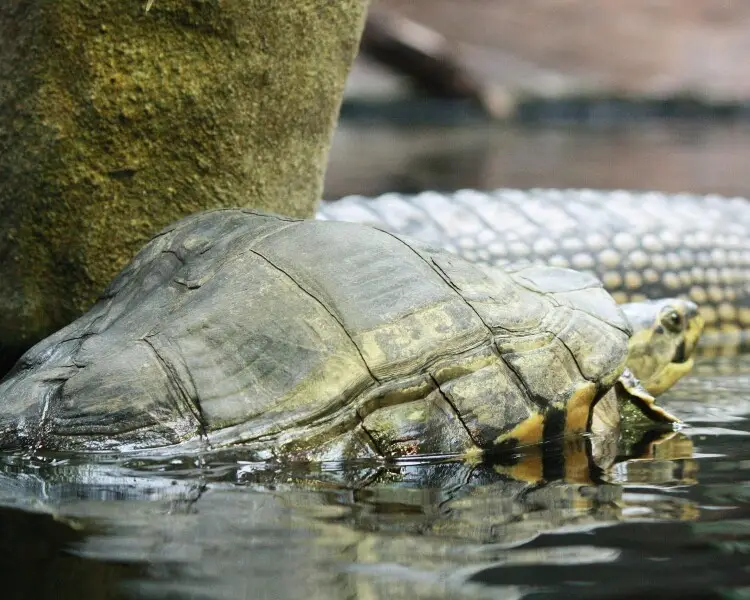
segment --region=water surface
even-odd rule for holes
[[[601,472],[588,458],[584,444],[508,457],[498,464],[472,465],[453,461],[385,466],[374,464],[284,467],[250,463],[238,452],[200,457],[83,461],[70,457],[1,457],[0,466],[0,539],[7,598],[267,598],[282,599],[549,598],[573,595],[584,598],[746,598],[750,586],[750,357],[702,359],[695,377],[684,379],[663,403],[688,423],[677,435],[644,442],[635,451],[641,458],[621,457],[616,465]]]
[[[362,125],[342,125],[334,137],[326,180],[325,198],[334,199],[349,194],[374,195],[391,191],[414,193],[429,189],[448,191],[464,187],[483,189],[502,187],[582,187],[607,189],[616,188],[750,196],[750,124],[718,125],[714,123],[646,121],[612,125],[588,126],[574,123],[540,127],[521,127],[485,124],[457,127],[369,127]]]
[[[688,424],[674,436],[645,438],[622,453],[614,465],[603,470],[591,462],[586,444],[527,451],[493,464],[468,465],[457,461],[391,465],[365,464],[285,467],[252,463],[239,452],[158,460],[0,455],[0,547],[3,599],[197,598],[204,599],[345,599],[390,600],[516,598],[750,598],[750,356],[704,359],[662,402]],[[614,187],[750,195],[750,129],[744,127],[672,126],[642,124],[611,128],[566,127],[529,129],[491,127],[408,129],[342,127],[334,141],[326,196],[467,187]]]

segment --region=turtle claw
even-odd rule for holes
[[[622,396],[629,400],[641,410],[645,416],[655,421],[673,423],[681,423],[681,420],[656,404],[655,398],[645,389],[641,383],[628,368],[625,368],[618,380],[618,386],[622,392]]]

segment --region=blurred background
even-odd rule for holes
[[[750,78],[747,74],[750,51],[750,2],[709,0],[603,0],[593,3],[576,0],[373,0],[359,55],[348,82],[339,128],[333,143],[324,197],[332,199],[351,193],[377,194],[389,191],[414,192],[426,189],[451,190],[463,187],[577,187],[651,189],[750,196]]]

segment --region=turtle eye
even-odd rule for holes
[[[670,309],[662,315],[661,319],[661,323],[664,328],[672,332],[680,332],[683,328],[683,318],[676,310]]]

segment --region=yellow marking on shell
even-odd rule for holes
[[[643,302],[647,300],[647,296],[645,294],[641,293],[634,293],[636,294],[632,294],[630,298],[630,302]]]
[[[511,466],[497,465],[494,468],[495,472],[502,475],[507,475],[518,481],[522,481],[530,483],[537,483],[543,480],[543,454],[541,448],[536,447],[525,450],[521,457],[519,462]]]
[[[433,367],[433,376],[438,383],[442,384],[470,374],[495,363],[497,360],[496,354],[489,352],[482,352],[459,359],[452,357],[450,359],[436,363]]]
[[[704,320],[707,325],[714,325],[717,321],[717,315],[716,311],[712,306],[708,305],[704,305],[699,307],[700,313]]]
[[[483,450],[477,446],[471,446],[463,453],[462,457],[464,461],[470,464],[478,464],[482,462],[484,455],[484,450]]]
[[[628,271],[625,275],[624,280],[626,288],[632,290],[639,289],[643,283],[643,279],[640,273],[633,271]]]
[[[717,312],[718,316],[721,321],[728,322],[736,322],[737,316],[737,309],[733,305],[726,302],[722,302],[718,307]]]
[[[738,311],[738,320],[741,325],[750,325],[750,308],[746,307],[740,307]]]
[[[602,281],[606,288],[611,289],[619,287],[622,283],[622,276],[616,271],[609,271],[604,274]]]
[[[644,270],[643,275],[646,282],[651,283],[655,283],[659,281],[660,277],[659,273],[655,269],[649,268]]]
[[[626,292],[620,291],[619,291],[611,293],[613,298],[617,304],[623,304],[628,302],[628,296]]]
[[[524,444],[535,444],[543,441],[544,416],[540,413],[535,413],[517,425],[511,430],[497,437],[494,443],[498,445],[506,442],[517,441],[519,445]]]
[[[425,417],[425,410],[415,410],[408,414],[406,418],[411,421],[419,422],[424,421]]]
[[[581,433],[586,431],[589,419],[592,404],[596,394],[596,387],[592,382],[587,382],[580,385],[573,393],[567,402],[565,408],[565,434]]]
[[[689,296],[691,300],[698,304],[703,304],[708,300],[708,296],[704,288],[699,286],[693,286],[689,292]]]
[[[390,377],[397,373],[411,372],[416,366],[414,362],[407,364],[393,362],[394,357],[412,357],[410,361],[418,360],[422,364],[431,362],[449,353],[449,345],[458,343],[467,346],[479,343],[487,334],[478,329],[471,333],[474,339],[457,340],[452,333],[461,328],[457,325],[463,318],[464,308],[452,301],[439,303],[407,314],[394,321],[381,324],[371,329],[359,332],[352,337],[359,348],[363,359],[376,377]]]

